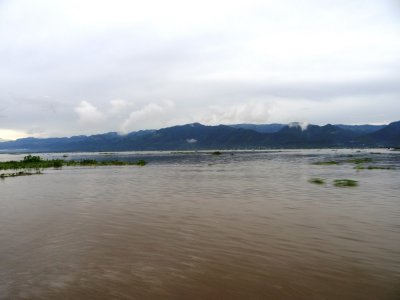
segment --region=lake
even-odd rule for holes
[[[147,166],[64,167],[60,170],[45,169],[44,174],[0,180],[0,299],[298,299],[381,299],[400,299],[400,152],[379,149],[329,150],[250,151],[227,151],[218,156],[203,152],[66,153],[65,159],[117,159],[129,161],[146,160]],[[385,167],[392,169],[357,170],[352,159],[367,157],[373,161],[359,165]],[[359,182],[356,187],[336,187],[334,179],[352,179]],[[0,154],[0,160],[21,159],[24,155]],[[65,154],[47,153],[40,155],[44,158],[60,158]],[[325,184],[309,183],[310,178],[324,178]],[[339,161],[339,165],[318,165],[314,162]]]

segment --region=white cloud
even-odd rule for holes
[[[24,138],[30,136],[32,136],[32,134],[29,134],[29,133],[17,130],[3,129],[0,128],[0,141],[13,140],[20,138]]]
[[[126,120],[122,123],[121,127],[121,131],[126,133],[127,132],[140,129],[150,129],[154,127],[154,126],[159,127],[159,126],[165,118],[166,114],[171,112],[171,111],[174,106],[174,102],[166,100],[159,103],[154,102],[147,104],[142,108],[131,112]]]
[[[110,101],[110,103],[111,107],[109,111],[109,114],[113,115],[117,115],[126,112],[126,111],[131,105],[128,101],[121,99],[114,99]]]
[[[105,119],[105,115],[101,112],[94,106],[88,102],[86,101],[81,101],[79,105],[75,108],[75,112],[79,115],[79,121],[83,123],[94,124],[92,123],[97,123]]]
[[[400,119],[400,13],[398,0],[367,1],[277,0],[200,1],[122,0],[108,1],[48,0],[24,1],[0,0],[0,127],[52,136],[96,133],[122,130],[126,131],[195,122],[210,124],[228,123],[309,122],[314,124],[335,123],[378,123]],[[175,104],[173,109],[158,99],[171,99]]]
[[[249,101],[251,102],[237,104],[228,106],[210,106],[209,109],[201,119],[202,122],[209,124],[226,124],[249,123],[267,123],[269,118],[269,112],[271,105],[266,101]]]

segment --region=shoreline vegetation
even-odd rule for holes
[[[78,166],[144,166],[148,163],[143,160],[139,160],[135,162],[128,162],[116,160],[99,161],[91,159],[85,159],[77,161],[73,160],[53,159],[49,160],[45,160],[38,156],[26,155],[23,160],[19,161],[12,161],[0,162],[0,170],[23,170],[18,172],[10,173],[0,173],[0,179],[3,179],[9,177],[25,176],[38,174],[42,174],[41,170],[47,168],[52,168],[59,169],[65,166],[73,167]],[[30,170],[35,170],[35,172],[31,172]]]

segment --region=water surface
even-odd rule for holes
[[[61,170],[46,170],[43,175],[10,178],[0,181],[0,299],[400,299],[400,153],[379,150],[297,150],[293,151],[259,151],[224,153],[218,157],[207,153],[168,153],[160,152],[138,153],[68,153],[66,159],[86,158],[135,160],[144,159],[150,163],[144,167],[131,166],[113,167],[65,167]],[[349,159],[349,155],[356,157],[371,157],[374,165],[393,166],[394,170],[355,170],[350,162],[329,166],[312,165],[317,161]],[[358,180],[360,186],[352,188],[333,187],[332,180],[342,178]],[[307,182],[312,177],[325,178],[326,185],[317,185]],[[2,154],[0,160],[24,157]],[[64,154],[41,154],[46,158],[60,157]]]

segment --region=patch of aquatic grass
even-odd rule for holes
[[[345,162],[358,164],[372,162],[372,159],[370,158],[353,158],[355,159],[350,159]]]
[[[320,161],[322,162],[318,162],[312,163],[315,165],[336,165],[340,164],[336,161]]]
[[[99,161],[91,159],[83,159],[85,160],[77,161],[71,160],[65,162],[65,165],[70,166],[121,166],[132,165],[143,166],[147,164],[147,162],[143,160],[141,160],[134,162],[129,162],[114,160]]]
[[[359,170],[393,170],[394,168],[390,166],[374,166],[370,165],[366,167],[367,166],[358,165],[354,167],[354,169]]]
[[[311,183],[318,184],[325,184],[325,180],[320,178],[312,178],[308,181]]]
[[[82,160],[78,163],[83,166],[87,166],[98,165],[99,162],[95,160],[91,159],[86,159]]]
[[[187,155],[191,154],[195,154],[198,152],[194,151],[172,151],[171,154],[187,154]]]
[[[22,169],[33,169],[52,168],[50,167],[57,168],[61,168],[65,161],[56,159],[57,160],[44,160],[42,159],[38,156],[34,156],[28,155],[29,156],[25,156],[23,160],[19,161],[12,161],[0,162],[0,170],[15,169],[13,170]]]
[[[366,167],[361,165],[357,165],[353,167],[353,169],[358,170],[365,170],[366,168]]]
[[[143,166],[147,164],[147,162],[143,160],[140,160],[135,163],[135,164],[139,166]]]
[[[10,173],[1,173],[0,175],[0,179],[4,179],[10,177],[27,176],[32,175],[41,174],[43,173],[39,170],[35,171],[37,172],[18,171],[20,172]]]
[[[91,159],[85,159],[80,161],[68,160],[55,159],[51,160],[44,160],[38,156],[33,156],[29,155],[24,157],[24,159],[20,161],[12,161],[0,162],[0,170],[7,170],[30,169],[38,169],[36,170],[47,168],[60,168],[64,166],[112,166],[133,165],[142,166],[146,165],[146,161],[142,160],[135,162],[125,162],[116,160],[98,161]]]
[[[358,185],[358,182],[354,180],[348,179],[337,179],[335,180],[334,181],[334,185],[337,187],[354,187]]]
[[[61,168],[63,165],[63,161],[61,160],[53,160],[53,167],[56,168]]]

